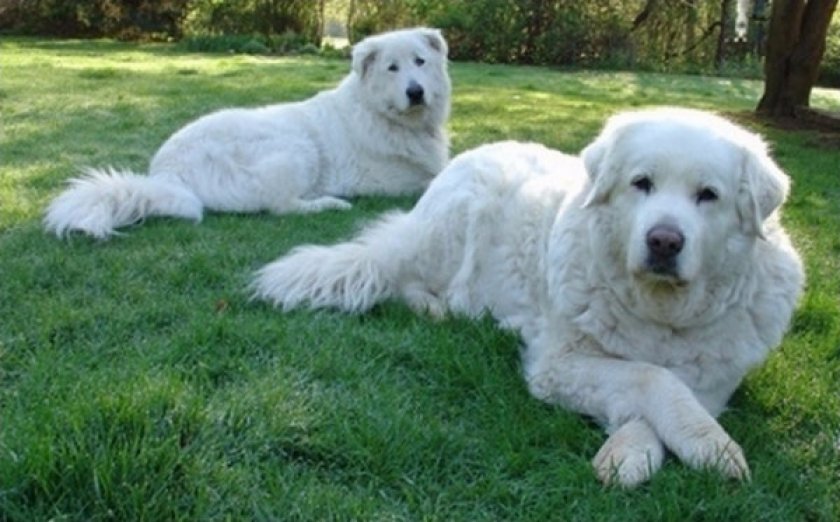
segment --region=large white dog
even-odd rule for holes
[[[509,142],[484,146],[458,156],[432,184],[411,212],[390,214],[351,241],[330,247],[305,246],[261,269],[253,283],[256,295],[286,309],[304,305],[362,312],[385,298],[400,297],[414,308],[438,316],[448,311],[476,316],[487,310],[505,326],[519,330],[526,344],[523,354],[525,379],[533,396],[597,418],[610,435],[592,463],[601,480],[629,486],[647,480],[661,465],[667,448],[692,467],[712,467],[731,477],[747,478],[749,469],[741,449],[715,419],[748,370],[761,363],[781,341],[804,282],[801,262],[780,224],[778,210],[788,191],[788,178],[771,159],[761,138],[719,117],[687,109],[654,109],[613,117],[580,159],[535,145]]]
[[[50,204],[44,220],[46,228],[59,236],[77,230],[101,239],[112,235],[116,229],[153,215],[175,216],[200,221],[205,208],[217,211],[291,213],[350,208],[350,203],[339,198],[363,194],[402,194],[422,191],[448,161],[448,141],[444,128],[449,113],[451,88],[447,68],[447,45],[439,30],[415,27],[366,38],[353,48],[351,72],[336,89],[321,93],[306,101],[248,109],[225,109],[200,118],[173,134],[152,158],[148,176],[111,169],[89,169],[86,176],[71,180],[71,186]]]

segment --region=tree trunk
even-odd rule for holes
[[[720,15],[720,23],[718,39],[714,60],[716,70],[720,70],[723,65],[725,55],[726,35],[726,31],[729,9],[732,0],[721,0]]]
[[[319,26],[318,45],[321,46],[322,45],[326,27],[326,0],[321,0],[319,12]]]
[[[818,77],[820,63],[824,54],[827,31],[837,0],[774,0],[768,33],[765,63],[765,90],[756,110],[760,113],[776,117],[795,117],[797,107],[808,107],[812,88]]]
[[[631,31],[632,32],[636,30],[644,24],[648,19],[657,6],[657,0],[647,0],[645,5],[643,9],[635,18],[632,24]]]
[[[356,44],[356,37],[354,28],[356,13],[356,0],[349,0],[349,4],[346,15],[347,19],[346,26],[347,36],[350,44]]]
[[[694,51],[696,47],[696,40],[697,20],[698,16],[697,9],[696,0],[686,0],[685,5],[687,10],[686,15],[684,49],[684,53],[689,61],[694,61],[693,59]]]
[[[526,22],[524,40],[518,54],[518,60],[527,63],[536,63],[538,60],[538,42],[544,31],[546,26],[546,20],[548,8],[545,4],[545,0],[532,0],[524,5],[520,4],[525,11],[524,16]]]

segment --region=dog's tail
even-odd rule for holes
[[[313,308],[333,308],[350,312],[360,312],[368,310],[376,303],[395,295],[399,274],[403,261],[413,257],[412,216],[404,212],[394,212],[388,214],[377,222],[363,230],[358,236],[350,241],[332,246],[305,246],[296,248],[289,254],[267,265],[258,271],[251,285],[254,297],[271,302],[285,311],[302,306]]]
[[[87,169],[83,177],[70,179],[70,187],[51,202],[44,218],[44,227],[60,237],[72,231],[79,231],[100,239],[104,239],[116,233],[114,229],[134,223],[153,215],[180,217],[197,221],[201,221],[203,205],[197,196],[187,187],[182,184],[159,177],[151,177],[109,168],[105,169]]]

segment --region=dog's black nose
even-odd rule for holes
[[[685,239],[681,231],[674,227],[669,225],[656,225],[648,231],[646,238],[646,243],[651,255],[661,260],[672,259],[683,250]]]
[[[406,90],[406,94],[409,100],[411,105],[418,105],[423,103],[424,99],[424,90],[422,86],[416,82],[412,81]]]

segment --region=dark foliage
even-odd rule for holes
[[[186,10],[190,0],[1,0],[0,5],[0,30],[22,34],[33,34],[66,37],[89,37],[110,36],[124,39],[180,37]]]

